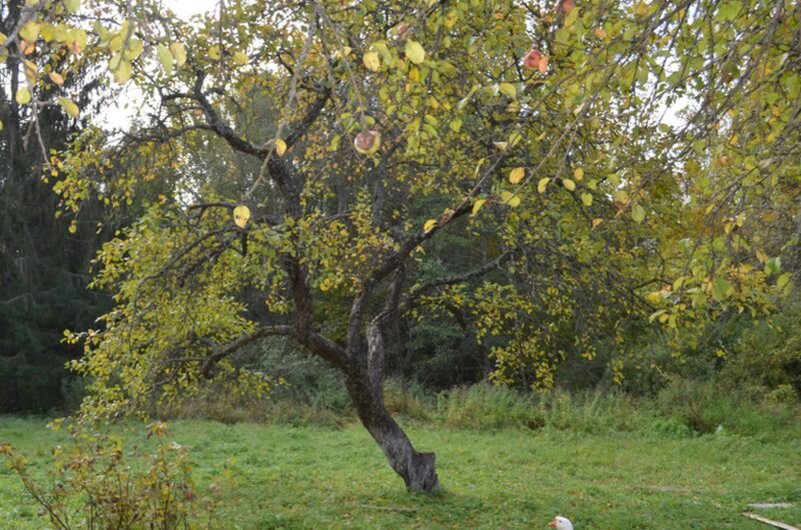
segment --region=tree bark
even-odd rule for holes
[[[439,490],[439,482],[435,467],[435,454],[417,452],[404,432],[387,411],[382,397],[374,396],[365,377],[355,374],[346,376],[347,389],[363,425],[383,451],[393,469],[404,481],[409,492],[435,492]]]
[[[363,425],[383,451],[391,466],[403,479],[409,492],[436,492],[440,488],[435,466],[435,454],[417,452],[404,432],[391,416],[386,409],[383,397],[383,361],[384,347],[382,334],[377,324],[371,323],[367,330],[367,355],[361,357],[368,362],[352,365],[346,376],[346,387]]]

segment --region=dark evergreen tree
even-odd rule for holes
[[[58,198],[52,191],[52,180],[45,182],[50,170],[45,162],[50,150],[62,148],[81,127],[81,122],[70,117],[60,106],[41,106],[34,117],[32,105],[19,106],[14,97],[18,88],[26,85],[22,61],[45,62],[35,51],[24,56],[14,43],[8,46],[6,68],[0,71],[0,119],[4,125],[0,137],[0,411],[45,410],[61,404],[69,384],[64,362],[77,353],[61,343],[64,328],[90,328],[94,320],[107,306],[104,295],[87,291],[90,261],[101,242],[96,223],[101,213],[99,208],[83,210],[76,232],[70,233],[68,220],[55,218]],[[37,86],[33,97],[44,100],[47,91],[66,91],[79,94],[84,105],[97,86],[86,74],[73,68],[74,75],[68,76],[63,85]],[[13,1],[0,6],[0,31],[8,35],[17,24],[23,2]]]

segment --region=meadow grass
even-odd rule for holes
[[[654,431],[584,433],[546,428],[535,431],[519,428],[467,430],[409,422],[408,431],[419,450],[436,450],[443,493],[434,496],[406,494],[401,481],[390,469],[380,451],[360,426],[350,425],[340,429],[309,426],[298,427],[241,423],[230,426],[204,420],[184,420],[169,423],[171,438],[192,449],[196,481],[201,491],[214,481],[224,485],[219,492],[224,504],[217,514],[220,528],[544,528],[555,513],[570,517],[578,529],[672,529],[767,528],[740,515],[751,502],[791,502],[794,508],[758,511],[765,516],[801,526],[801,441],[793,435],[772,439],[729,434],[686,436]],[[0,417],[0,443],[8,441],[31,458],[33,474],[42,477],[48,468],[50,446],[65,442],[65,435],[46,429],[46,420]],[[46,520],[37,516],[38,509],[9,469],[0,468],[0,527],[21,530],[47,528]],[[128,434],[128,444],[146,444],[142,434]],[[233,478],[233,484],[219,478],[227,474]]]

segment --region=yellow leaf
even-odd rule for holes
[[[122,84],[129,80],[131,75],[131,63],[124,59],[122,50],[111,58],[108,64],[109,69],[112,73],[116,82]]]
[[[80,5],[80,0],[63,0],[64,4],[66,8],[69,13],[74,13],[79,9]]]
[[[22,87],[17,89],[15,98],[17,103],[20,105],[24,105],[30,102],[31,98],[31,93],[27,87]]]
[[[248,207],[244,205],[240,205],[234,208],[233,213],[234,221],[237,226],[244,229],[250,217],[250,211]]]
[[[58,99],[59,103],[64,109],[68,114],[74,118],[77,118],[79,114],[79,107],[73,102],[66,98],[62,97]]]
[[[594,218],[592,222],[592,227],[593,229],[600,225],[603,221],[603,219],[599,218]]]
[[[537,189],[539,193],[544,193],[546,190],[546,188],[551,179],[546,177],[547,178],[543,178],[538,181]]]
[[[576,187],[575,182],[570,179],[562,179],[562,183],[565,188],[569,191],[574,191]]]
[[[49,77],[53,83],[59,86],[62,86],[64,82],[63,76],[56,72],[49,72]]]
[[[417,64],[421,64],[425,59],[425,51],[423,47],[417,42],[409,39],[406,43],[404,52],[406,56],[412,63]]]
[[[176,64],[179,67],[183,66],[186,62],[186,50],[183,44],[178,42],[170,43],[170,50],[174,58],[175,58]]]
[[[275,140],[275,149],[277,156],[281,156],[286,152],[287,146],[284,140],[279,138]]]
[[[157,47],[157,51],[158,57],[163,68],[167,76],[170,76],[173,68],[174,58],[171,52],[168,47],[160,44]]]
[[[247,64],[249,60],[247,55],[243,52],[239,51],[234,54],[233,59],[234,63],[238,66],[243,66]]]
[[[494,146],[500,150],[505,152],[508,147],[508,142],[493,142]]]
[[[584,205],[590,207],[593,201],[593,196],[589,193],[582,193],[581,195],[581,199]]]
[[[219,60],[220,58],[220,50],[219,46],[215,45],[211,46],[208,50],[208,54],[211,59],[215,60]]]
[[[521,182],[525,177],[525,168],[520,167],[512,169],[508,177],[511,184],[517,184]]]
[[[548,58],[547,56],[543,56],[540,60],[538,64],[538,68],[539,72],[544,73],[548,72]]]
[[[377,52],[368,52],[363,55],[363,62],[366,68],[370,70],[375,72],[379,71],[381,66],[379,56]]]
[[[501,191],[501,198],[503,202],[513,208],[519,206],[521,202],[520,196],[512,193],[508,191]]]
[[[646,213],[643,207],[639,204],[635,204],[632,208],[631,213],[632,218],[635,222],[640,223],[645,219]]]
[[[579,167],[574,170],[573,174],[576,181],[580,181],[582,180],[584,175],[584,169]]]
[[[23,69],[27,80],[30,85],[34,85],[36,81],[37,75],[37,68],[36,64],[31,61],[27,60],[23,60]]]
[[[29,22],[19,30],[19,35],[25,40],[31,43],[35,42],[37,40],[41,27],[40,23],[33,22]]]
[[[437,224],[437,220],[435,219],[430,219],[425,222],[423,227],[424,233],[429,233]]]
[[[487,201],[484,199],[478,199],[474,202],[472,210],[472,214],[474,217],[485,203]]]
[[[510,83],[500,83],[499,88],[500,92],[505,95],[513,99],[515,98],[517,93],[516,89],[514,85]]]

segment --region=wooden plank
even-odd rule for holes
[[[758,515],[748,512],[743,512],[742,515],[748,518],[755,520],[782,530],[801,530],[794,526],[788,524],[762,517]]]

